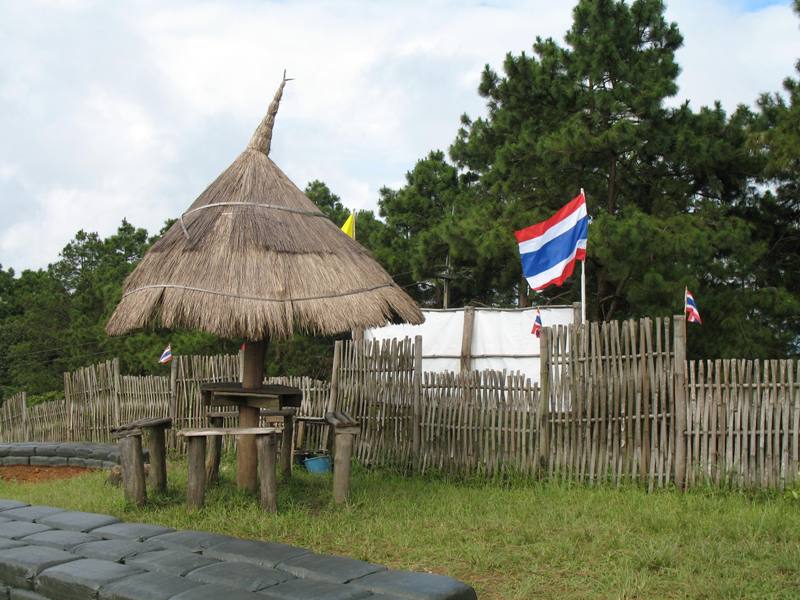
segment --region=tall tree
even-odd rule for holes
[[[752,236],[752,225],[729,208],[749,193],[753,178],[761,169],[761,158],[749,150],[746,141],[755,116],[743,107],[729,117],[719,104],[693,112],[688,103],[672,109],[664,102],[676,93],[679,69],[674,55],[683,42],[676,24],[665,20],[663,1],[580,0],[564,47],[551,39],[536,38],[532,55],[507,55],[501,75],[486,66],[478,92],[487,99],[487,116],[473,120],[465,115],[450,154],[471,183],[472,215],[464,226],[483,229],[482,240],[497,240],[478,246],[485,262],[494,266],[491,289],[502,290],[520,281],[520,267],[512,231],[547,217],[584,187],[593,222],[590,228],[588,268],[590,289],[589,316],[603,319],[650,314],[671,314],[681,309],[683,285],[694,287],[708,319],[695,344],[713,355],[727,354],[742,345],[720,335],[731,314],[731,296],[737,296],[735,318],[743,318],[764,300],[758,290],[741,293],[750,271],[768,249]],[[579,298],[577,276],[567,286],[545,290],[544,301],[571,301]],[[773,333],[772,324],[756,325],[744,337],[759,348]]]

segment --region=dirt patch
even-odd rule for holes
[[[69,478],[74,477],[95,471],[95,469],[73,466],[44,466],[14,465],[12,466],[0,466],[0,479],[9,480],[14,480],[24,482],[36,482]]]

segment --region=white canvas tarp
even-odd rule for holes
[[[531,332],[537,308],[517,309],[476,308],[474,310],[474,321],[471,348],[471,369],[478,370],[493,369],[511,372],[520,371],[536,382],[539,378],[539,340]],[[423,352],[423,371],[459,371],[464,325],[465,308],[455,309],[422,309],[426,321],[421,325],[392,325],[380,328],[366,330],[364,336],[368,340],[378,340],[422,336]],[[540,307],[543,326],[567,325],[573,323],[574,311],[572,306]]]

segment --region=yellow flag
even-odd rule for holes
[[[346,234],[355,240],[355,213],[351,211],[351,213],[345,222],[341,229]]]

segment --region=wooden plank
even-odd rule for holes
[[[417,335],[414,340],[414,366],[412,386],[413,391],[412,442],[412,463],[415,467],[419,464],[421,447],[422,391],[422,363],[423,345],[422,336]]]
[[[278,509],[277,502],[276,450],[276,439],[274,435],[259,436],[256,440],[259,470],[259,499],[262,510],[269,513],[276,513]]]
[[[191,437],[208,436],[243,435],[266,435],[280,433],[282,429],[271,427],[223,427],[221,428],[203,428],[185,429],[178,432],[178,436],[187,438]]]
[[[471,354],[474,326],[475,310],[473,306],[467,306],[464,311],[464,318],[462,332],[462,338],[460,358],[460,368],[461,372],[465,372],[471,370]]]
[[[686,376],[686,324],[684,315],[675,315],[672,321],[673,325],[674,371],[673,405],[676,418],[676,424],[674,450],[674,461],[675,483],[681,489],[685,489],[686,473],[686,442],[685,438],[686,420],[686,396],[685,392]]]
[[[539,341],[540,345],[540,376],[539,383],[540,387],[539,400],[539,404],[537,414],[537,427],[539,442],[539,455],[538,460],[540,467],[546,466],[549,459],[550,447],[548,419],[550,408],[550,385],[551,381],[550,372],[550,345],[551,327],[542,327]]]

